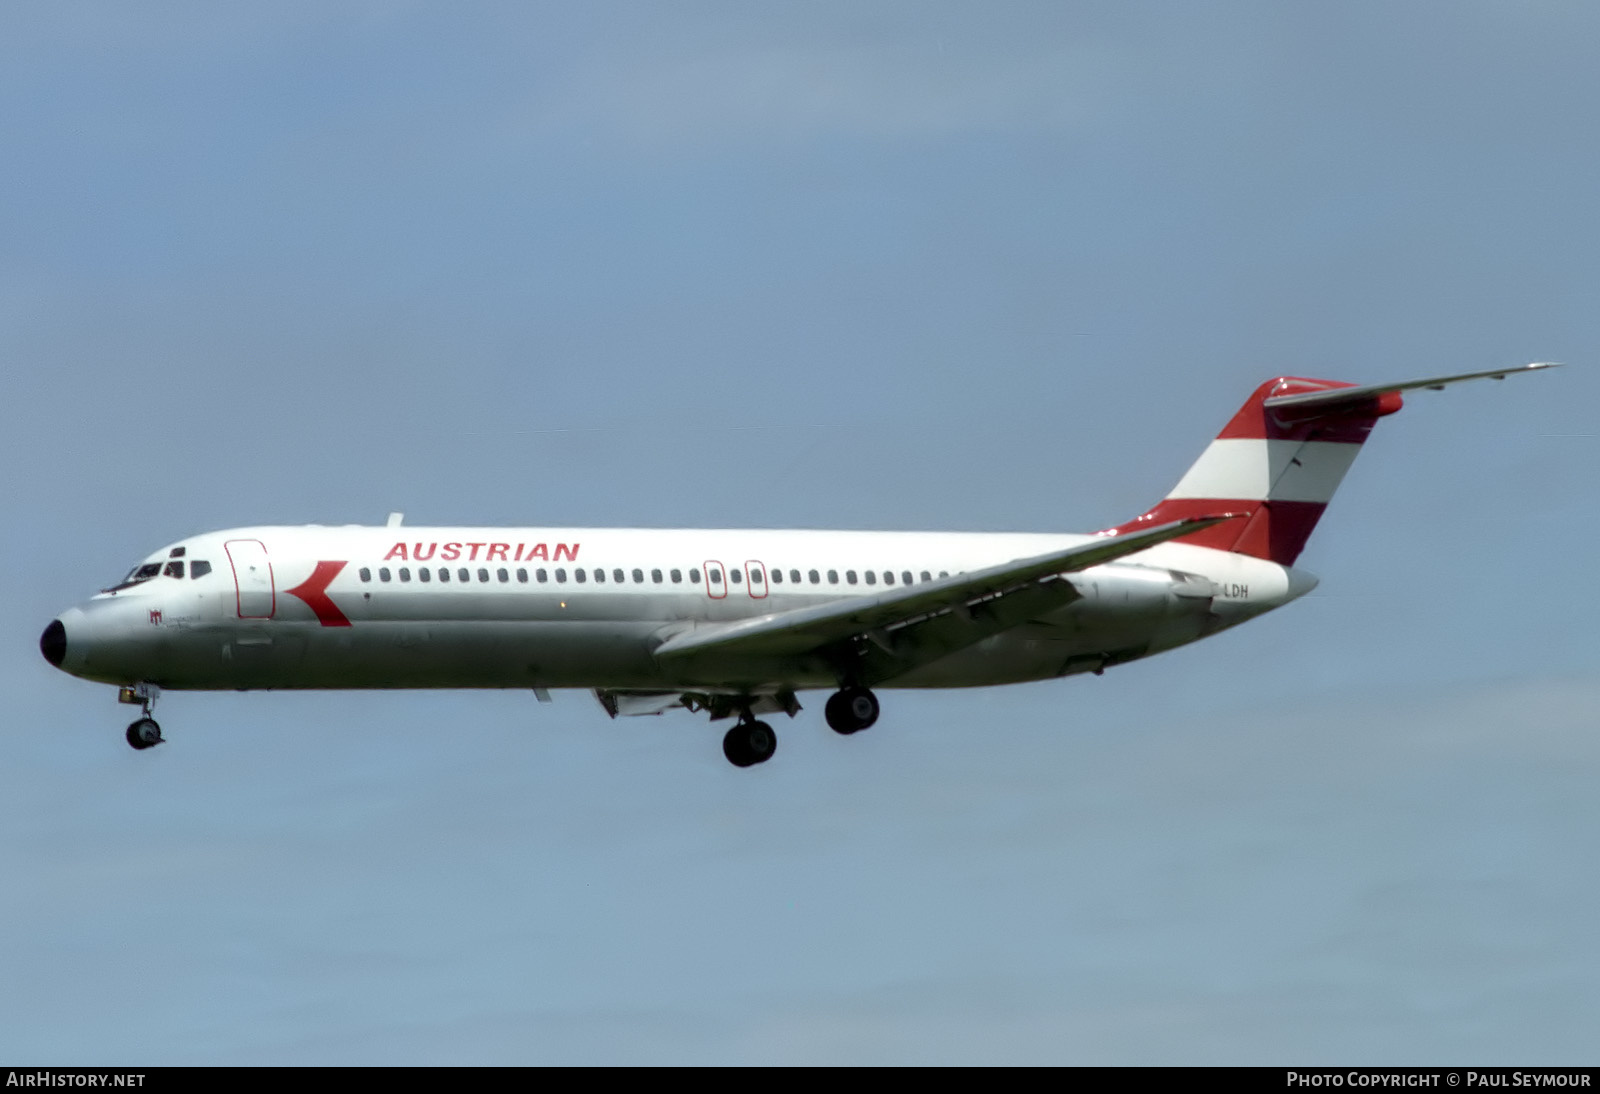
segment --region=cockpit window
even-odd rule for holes
[[[157,562],[138,565],[127,574],[122,581],[102,591],[109,592],[119,591],[147,581],[159,575],[162,569],[162,563]]]
[[[197,579],[205,576],[211,572],[212,567],[208,561],[200,560],[193,560],[190,565],[190,573],[191,579]]]
[[[183,578],[186,564],[182,561],[173,561],[166,564],[164,571],[164,575],[168,577],[179,578]]]

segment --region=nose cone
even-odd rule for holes
[[[59,668],[65,659],[67,648],[67,639],[65,627],[60,620],[56,619],[47,626],[40,639],[40,647],[42,655],[52,665]]]

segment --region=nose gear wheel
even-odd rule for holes
[[[164,742],[159,724],[151,718],[141,718],[128,725],[126,732],[126,738],[129,745],[137,750],[144,750]]]

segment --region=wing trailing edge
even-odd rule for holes
[[[1235,513],[1218,513],[1185,518],[1145,529],[1115,535],[1103,534],[1071,548],[883,593],[690,630],[671,636],[655,649],[655,657],[673,659],[715,652],[798,654],[858,638],[882,643],[887,630],[929,617],[1003,599],[1061,575],[1091,568],[1235,518]],[[1069,585],[1064,600],[1076,595]]]

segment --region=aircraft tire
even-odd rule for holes
[[[767,761],[776,751],[777,737],[770,725],[761,721],[742,722],[730,729],[724,737],[723,748],[726,758],[737,767],[747,767]]]
[[[128,725],[126,732],[126,739],[129,745],[136,750],[144,750],[164,742],[159,724],[151,718],[141,718]]]
[[[858,687],[843,688],[827,700],[824,711],[827,724],[838,733],[848,735],[870,727],[877,721],[880,711],[880,704],[870,689]]]

